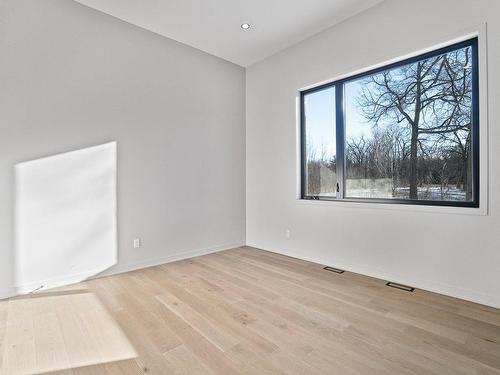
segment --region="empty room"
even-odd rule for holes
[[[485,0],[0,0],[0,375],[457,375],[500,375],[500,194],[500,16],[500,0]]]

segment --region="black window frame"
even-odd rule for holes
[[[393,204],[459,207],[479,208],[480,188],[479,117],[479,64],[478,37],[472,38],[405,59],[356,74],[308,89],[300,91],[300,161],[301,167],[300,180],[300,199],[309,200],[315,200],[349,202]],[[345,198],[345,126],[344,85],[349,82],[367,76],[430,58],[466,47],[471,47],[472,81],[472,122],[471,126],[472,188],[472,201],[451,201],[373,198]],[[340,198],[306,194],[306,176],[307,170],[306,149],[305,96],[331,87],[335,87],[336,147],[336,171],[340,193]]]

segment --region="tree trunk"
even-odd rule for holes
[[[418,153],[417,155],[418,139],[418,128],[414,125],[412,128],[411,136],[410,155],[410,174],[409,178],[410,192],[409,198],[414,200],[418,199],[418,195],[417,190],[418,187],[417,182],[417,161]]]
[[[418,200],[417,169],[418,146],[419,128],[420,116],[422,109],[421,105],[422,87],[422,76],[421,78],[422,70],[422,64],[419,62],[417,65],[416,84],[415,105],[415,109],[414,116],[413,120],[411,124],[411,134],[410,157],[410,175],[409,179],[410,185],[410,194],[409,198],[414,200]]]

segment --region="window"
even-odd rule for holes
[[[335,87],[329,87],[310,93],[304,101],[304,112],[307,119],[304,130],[306,142],[306,155],[305,188],[308,195],[331,197],[335,196],[337,179],[336,172],[336,145],[335,122]]]
[[[479,207],[479,159],[478,66],[477,37],[451,46],[351,77],[301,92],[302,199],[348,200],[353,201]]]

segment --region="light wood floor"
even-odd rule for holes
[[[168,374],[318,374],[367,375],[390,374],[476,375],[500,374],[500,310],[419,290],[410,293],[386,287],[384,281],[350,273],[336,274],[323,270],[320,265],[250,248],[240,248],[115,276],[89,281],[66,288],[0,301],[0,374],[103,374],[107,375]]]

